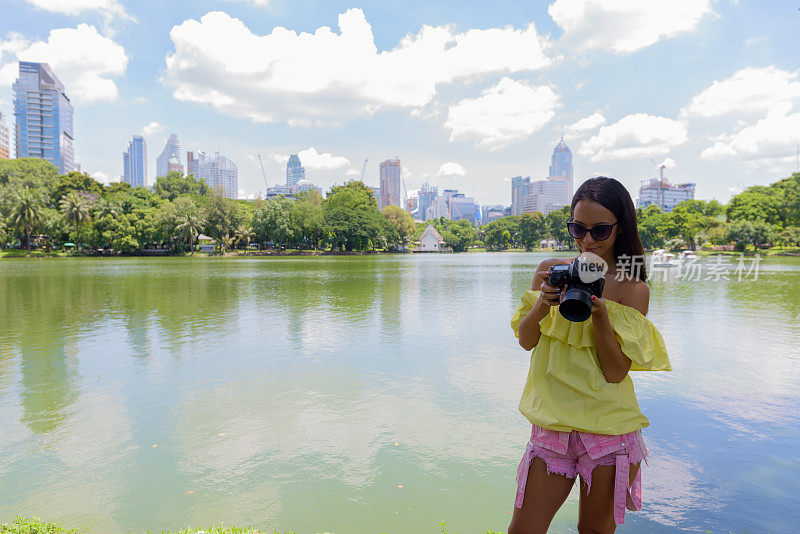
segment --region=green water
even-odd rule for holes
[[[137,532],[221,523],[311,533],[440,532],[444,520],[450,533],[506,531],[516,490],[514,477],[531,428],[516,408],[528,369],[529,355],[517,345],[508,321],[543,254],[471,254],[249,259],[40,259],[0,260],[0,522],[11,522],[16,514],[33,515],[98,532]],[[643,511],[629,514],[619,532],[730,531],[795,532],[800,520],[794,497],[800,489],[800,260],[784,258],[761,261],[758,280],[654,280],[648,316],[664,335],[675,371],[634,375],[640,405],[652,424],[642,432],[653,456],[643,472]],[[553,523],[552,532],[575,532],[578,485]]]

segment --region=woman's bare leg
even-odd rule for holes
[[[580,487],[580,495],[578,529],[579,534],[609,534],[614,533],[616,528],[613,503],[616,467],[612,465],[596,466],[591,475],[591,490],[587,494],[586,487],[582,480]],[[629,485],[632,485],[641,463],[630,464],[629,475]]]
[[[548,474],[545,462],[539,457],[535,457],[529,468],[522,508],[514,507],[512,519],[508,529],[508,534],[545,534],[554,516],[569,494],[575,480],[556,473]]]

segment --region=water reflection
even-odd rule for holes
[[[223,521],[271,528],[334,532],[433,531],[444,518],[450,531],[504,530],[513,501],[515,472],[530,429],[516,408],[531,357],[517,343],[507,322],[544,254],[469,254],[261,260],[158,259],[14,261],[0,263],[0,426],[0,522],[20,513],[44,515],[79,526],[94,521],[92,532],[137,531]],[[757,281],[689,282],[671,279],[653,281],[649,317],[664,335],[675,372],[634,374],[640,406],[653,423],[644,434],[653,455],[644,473],[645,510],[627,516],[632,531],[669,532],[679,528],[787,531],[795,523],[789,496],[800,475],[795,458],[780,453],[796,444],[800,398],[797,351],[800,262],[781,259],[767,262]],[[574,492],[552,531],[573,531],[578,497]]]

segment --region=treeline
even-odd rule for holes
[[[47,249],[60,248],[67,242],[89,250],[108,249],[128,254],[146,249],[195,250],[200,233],[213,238],[219,251],[248,248],[251,244],[260,248],[335,249],[357,251],[378,249],[393,250],[408,244],[416,229],[411,216],[398,207],[387,207],[382,214],[378,209],[371,189],[356,181],[332,188],[325,199],[316,191],[302,192],[294,202],[283,197],[251,201],[229,199],[210,189],[204,181],[177,173],[157,178],[153,191],[123,183],[104,185],[85,174],[74,172],[61,176],[49,162],[31,157],[11,160],[0,160],[0,244],[6,247],[15,243],[24,248],[41,247]]]
[[[754,186],[736,195],[724,206],[717,201],[691,200],[682,201],[669,213],[654,205],[636,210],[639,233],[645,249],[666,248],[672,250],[687,248],[694,250],[700,246],[715,245],[732,245],[735,250],[742,251],[751,246],[755,249],[772,246],[800,245],[800,172],[767,186]],[[538,212],[501,218],[482,227],[479,232],[487,250],[502,250],[510,248],[537,248],[542,239],[553,239],[560,245],[574,247],[574,241],[568,233],[565,224],[569,217],[569,206],[545,215]]]
[[[283,197],[252,201],[227,199],[211,189],[204,181],[177,173],[158,178],[152,190],[123,183],[104,185],[85,174],[74,172],[61,176],[52,164],[34,157],[0,161],[0,246],[53,249],[71,243],[88,250],[110,250],[130,254],[152,248],[174,251],[194,251],[201,233],[213,238],[219,251],[256,247],[354,251],[403,249],[417,240],[429,223],[437,229],[446,245],[458,253],[475,246],[495,250],[539,248],[542,239],[551,239],[563,247],[575,247],[566,229],[569,206],[543,215],[538,212],[501,218],[476,229],[469,221],[432,220],[415,225],[409,213],[394,205],[379,212],[371,189],[358,181],[332,187],[325,198],[315,191],[300,193],[294,202]],[[703,245],[734,245],[738,251],[748,246],[800,245],[800,172],[767,186],[754,186],[733,197],[728,204],[699,200],[684,201],[668,214],[653,206],[637,210],[639,232],[645,248],[696,248]]]

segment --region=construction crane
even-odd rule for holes
[[[260,155],[261,154],[258,154],[258,158],[260,165],[265,184],[266,189],[265,192],[265,199],[268,192],[269,186],[268,186],[266,174],[263,165],[262,159]]]

